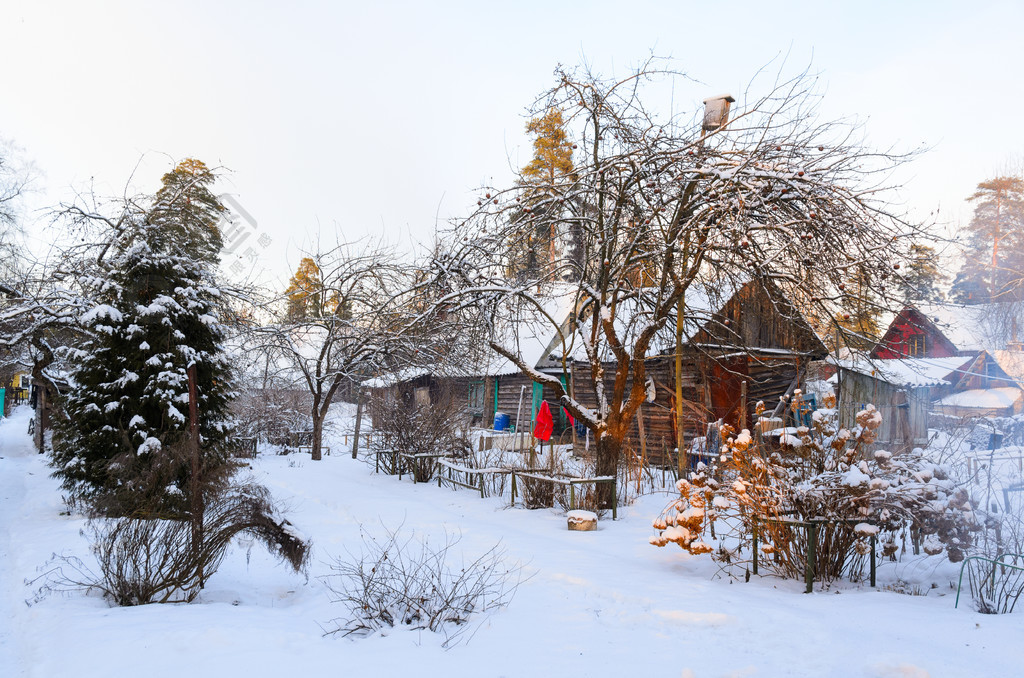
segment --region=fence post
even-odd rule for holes
[[[483,473],[479,473],[480,481],[480,488],[481,498],[485,498],[485,477]]]
[[[357,408],[355,425],[354,438],[351,454],[352,458],[356,460],[359,444],[359,439],[363,409],[363,391],[361,387],[357,389]]]
[[[758,575],[758,525],[756,515],[753,519],[752,532],[752,566],[754,575]]]
[[[613,521],[617,519],[617,478],[613,477],[611,481],[612,487],[612,513]]]
[[[816,541],[817,533],[817,525],[812,522],[807,524],[808,535],[807,558],[805,571],[806,593],[813,593],[813,582],[815,574]]]
[[[514,507],[516,498],[516,475],[514,471],[511,471],[511,501],[510,506]]]
[[[575,485],[570,482],[570,500],[569,504],[570,510],[574,510],[576,508],[575,503]]]
[[[871,535],[870,542],[871,549],[870,560],[870,587],[876,587],[876,547],[877,539],[875,535]]]

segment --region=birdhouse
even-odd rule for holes
[[[725,94],[704,99],[705,111],[703,125],[703,131],[708,132],[717,130],[724,126],[728,121],[730,106],[735,100],[731,95]]]

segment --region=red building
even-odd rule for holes
[[[940,358],[956,356],[962,353],[933,321],[916,308],[908,306],[901,311],[890,324],[886,332],[870,354],[870,358],[887,359],[910,358]]]

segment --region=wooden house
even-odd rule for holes
[[[733,287],[719,286],[717,293],[695,288],[688,294],[682,360],[683,450],[693,439],[704,435],[708,422],[720,419],[739,428],[751,428],[757,401],[764,401],[770,410],[801,381],[809,364],[828,355],[826,347],[799,312],[772,285],[750,282]],[[536,384],[512,363],[502,358],[461,374],[422,370],[386,376],[363,383],[373,389],[385,389],[402,402],[428,402],[442,393],[464,393],[465,411],[476,425],[492,427],[496,411],[505,413],[519,430],[529,430],[543,401],[547,401],[555,420],[554,441],[573,442],[569,419],[552,388]],[[679,438],[676,429],[675,319],[671,319],[652,345],[645,365],[648,400],[642,407],[634,429],[626,440],[628,451],[653,463],[671,463]],[[597,405],[590,367],[580,346],[563,346],[549,324],[517,328],[517,342],[522,358],[539,370],[557,377],[584,405],[593,408]],[[630,325],[641,312],[622,307],[614,320],[628,339]],[[615,362],[605,362],[606,387],[610,388],[614,379]],[[572,309],[562,299],[557,317],[565,317],[567,328]]]
[[[971,416],[1007,416],[1018,413],[1024,405],[1024,393],[1020,390],[1024,381],[1024,357],[1018,337],[1018,327],[1024,327],[1020,303],[994,303],[973,305],[939,304],[905,307],[893,320],[870,356],[884,361],[911,358],[948,358],[957,356],[972,359],[943,377],[943,383],[930,385],[926,395],[923,391],[918,397],[931,399],[930,408],[933,412],[959,418]],[[915,420],[916,438],[921,438],[924,424]]]
[[[944,358],[959,355],[959,349],[945,334],[935,321],[913,306],[907,306],[897,314],[882,337],[869,354],[870,358],[885,359],[918,358]]]
[[[739,430],[753,427],[755,406],[762,400],[770,411],[782,397],[802,383],[811,362],[825,358],[828,350],[804,318],[777,288],[768,284],[753,281],[733,287],[719,288],[719,295],[707,290],[695,290],[686,298],[690,315],[684,323],[682,351],[683,432],[679,441],[676,416],[675,319],[658,337],[645,365],[648,397],[626,442],[632,452],[654,463],[671,463],[674,448],[686,449],[694,439],[705,435],[707,423],[719,419]],[[572,374],[576,397],[591,407],[597,404],[588,364],[575,359]],[[609,388],[614,377],[614,363],[605,369]]]
[[[982,351],[1010,350],[1020,352],[1024,347],[1019,336],[1024,330],[1024,305],[1018,302],[995,303],[970,305],[946,304],[923,304],[916,306],[907,306],[897,314],[878,343],[870,353],[870,357],[884,359],[914,357],[946,357],[957,355],[977,354]]]

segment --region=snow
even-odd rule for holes
[[[870,477],[864,473],[858,467],[851,467],[850,470],[845,473],[842,481],[845,486],[853,488],[869,485]]]
[[[83,314],[79,320],[84,324],[91,324],[102,318],[106,318],[114,322],[122,322],[123,316],[119,310],[109,305],[101,304]]]
[[[668,494],[647,495],[619,512],[620,520],[603,519],[599,532],[567,533],[561,511],[509,509],[500,499],[374,474],[371,466],[340,453],[313,463],[307,455],[263,455],[252,461],[254,475],[288,506],[291,523],[315,542],[309,578],[294,574],[246,540],[237,543],[195,604],[112,608],[98,597],[80,594],[52,595],[28,607],[34,588],[25,584],[54,551],[90,558],[81,515],[67,515],[56,480],[25,434],[30,410],[21,407],[0,424],[0,676],[93,678],[138,675],[158,678],[247,676],[251,678],[324,675],[464,677],[577,675],[582,676],[639,675],[656,677],[791,676],[1018,676],[1020,614],[981,615],[962,603],[953,609],[952,571],[924,558],[879,563],[879,588],[844,582],[803,595],[803,582],[753,575],[748,582],[723,578],[709,557],[692,557],[672,545],[659,550],[649,545],[650,521],[665,505]],[[523,564],[525,578],[508,608],[474,619],[458,645],[444,650],[440,635],[396,629],[357,640],[323,635],[323,627],[344,611],[330,600],[322,579],[331,558],[360,551],[360,527],[379,535],[384,524],[434,537],[449,531],[463,535],[458,547],[469,559],[501,541],[509,560]],[[899,580],[920,586],[928,595],[908,596],[892,590]]]
[[[948,385],[952,383],[948,377],[974,360],[973,356],[957,356],[959,357],[935,358],[877,359],[831,360],[839,367],[870,376],[897,386],[916,387]]]
[[[938,400],[936,404],[949,407],[992,408],[1007,408],[1012,406],[1021,399],[1022,392],[1020,388],[1006,387],[986,389],[973,389],[955,393]]]

